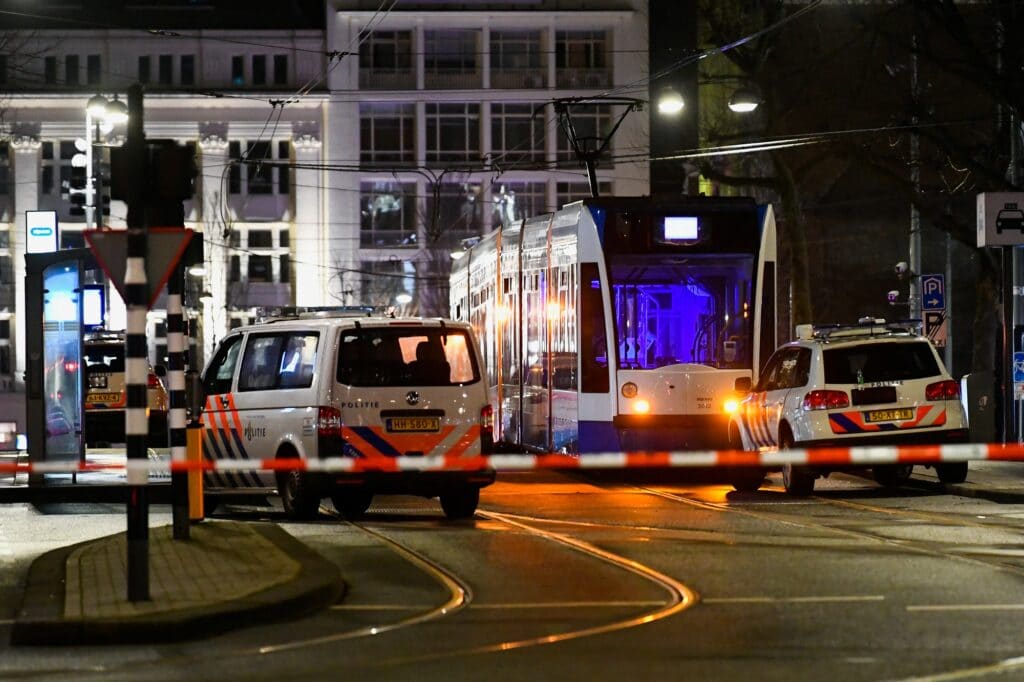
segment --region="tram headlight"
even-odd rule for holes
[[[638,393],[638,388],[636,384],[632,382],[628,382],[622,385],[621,392],[622,396],[628,399],[634,398]]]
[[[724,402],[723,409],[726,414],[733,414],[737,412],[739,408],[739,401],[735,398],[727,398]]]
[[[643,399],[639,399],[633,403],[633,407],[634,411],[638,414],[647,414],[650,410],[650,405],[648,401]]]

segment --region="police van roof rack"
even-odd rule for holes
[[[277,306],[279,307],[257,308],[256,313],[256,322],[261,324],[300,319],[367,317],[384,314],[384,308],[369,306]]]
[[[870,337],[900,335],[916,336],[920,334],[922,319],[907,319],[889,322],[882,318],[861,317],[856,324],[843,324],[817,325],[805,324],[796,326],[796,335],[798,339],[805,340],[817,339],[827,342],[833,339],[847,339],[852,337],[865,336]]]

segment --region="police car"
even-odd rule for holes
[[[123,332],[100,331],[87,333],[83,339],[84,385],[84,438],[88,446],[96,446],[125,441],[125,410],[127,399],[125,384],[125,336]],[[155,368],[147,365],[147,414],[149,434],[147,444],[151,447],[166,447],[168,435],[168,394],[162,379],[166,374],[165,368],[159,365]]]
[[[943,443],[967,441],[967,424],[960,400],[959,384],[949,375],[931,342],[911,324],[868,318],[853,326],[797,326],[797,339],[778,348],[767,362],[756,385],[741,404],[730,426],[731,442],[747,450],[761,450],[839,446]],[[810,495],[817,477],[829,475],[829,468],[785,465],[782,472],[785,489],[793,495]],[[882,485],[898,485],[911,476],[912,465],[873,466],[873,477]],[[950,483],[966,480],[967,462],[952,462],[934,465],[940,481]],[[763,475],[734,480],[737,490],[754,490],[763,482]]]
[[[299,518],[315,517],[325,496],[344,517],[355,518],[367,511],[375,494],[410,494],[439,498],[445,514],[452,519],[473,516],[481,488],[495,481],[494,469],[467,466],[441,471],[386,471],[395,457],[446,456],[456,462],[489,453],[492,446],[492,414],[476,343],[467,324],[440,319],[371,317],[361,313],[313,310],[237,329],[222,340],[204,371],[203,452],[207,460],[353,457],[371,465],[351,473],[312,473],[301,471],[206,472],[204,481],[208,494],[279,493],[287,513]]]

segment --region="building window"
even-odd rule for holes
[[[173,84],[173,55],[160,55],[158,59],[158,81],[161,86],[169,86]]]
[[[101,83],[101,62],[100,55],[87,55],[87,84],[94,85]]]
[[[541,46],[541,31],[525,30],[501,31],[495,30],[490,33],[491,70],[507,71],[539,69],[542,67],[540,46]]]
[[[613,122],[610,105],[584,105],[573,107],[572,115],[573,126],[579,143],[596,149],[611,132]],[[567,162],[576,163],[577,159],[574,151],[564,130],[560,128],[558,134],[558,159],[563,165]],[[612,164],[610,159],[607,163]]]
[[[483,201],[481,184],[476,183],[441,183],[437,195],[440,201],[437,213],[439,217],[439,225],[442,229],[441,233],[436,235],[427,235],[428,242],[441,238],[447,239],[443,246],[455,246],[462,238],[481,235],[485,230],[485,211],[490,211],[490,205]],[[427,215],[434,215],[434,199],[431,195],[427,200]],[[491,220],[488,214],[486,221]]]
[[[274,83],[276,85],[284,85],[288,83],[288,56],[284,54],[280,54],[273,57]]]
[[[252,194],[269,194],[273,192],[272,177],[272,165],[264,162],[271,160],[271,144],[267,142],[254,142],[249,148],[247,155],[246,171],[247,177],[247,193]]]
[[[269,230],[264,230],[252,229],[248,231],[248,246],[251,248],[273,248],[273,232]]]
[[[279,281],[282,283],[291,283],[290,270],[290,257],[287,253],[279,256]]]
[[[607,39],[605,31],[556,31],[556,67],[560,69],[602,69],[606,68]]]
[[[229,157],[232,161],[229,170],[228,184],[229,188],[229,194],[241,194],[241,143],[238,141],[229,141]]]
[[[491,107],[492,150],[498,163],[513,161],[543,161],[545,157],[545,140],[546,117],[542,114],[535,116],[536,106],[532,104],[513,104],[493,103]]]
[[[57,66],[56,57],[52,56],[48,56],[44,58],[44,79],[46,84],[56,84],[57,80]]]
[[[367,36],[363,36],[360,45],[360,68],[383,73],[411,72],[412,64],[412,31],[374,31]]]
[[[79,60],[77,55],[67,55],[65,58],[65,84],[70,86],[79,85]]]
[[[287,195],[291,193],[290,176],[290,169],[288,165],[282,164],[276,167],[278,175],[277,190],[278,194]],[[278,142],[278,152],[277,157],[279,161],[287,162],[291,162],[291,145],[290,141],[284,140]]]
[[[290,234],[288,229],[282,229],[279,234],[279,246],[286,249],[290,247]]]
[[[417,204],[415,183],[401,183],[390,181],[369,181],[360,183],[360,205],[361,209],[360,238],[360,247],[411,247],[417,244],[416,228]]]
[[[14,281],[13,274],[12,257],[8,255],[0,255],[0,284],[11,285]]]
[[[428,163],[441,164],[475,161],[480,159],[479,126],[479,105],[468,103],[426,103],[426,159]]]
[[[6,55],[0,54],[0,85],[7,84],[7,59]]]
[[[460,74],[475,73],[477,69],[478,38],[479,30],[426,30],[424,34],[424,65],[426,73],[441,74]]]
[[[415,124],[414,105],[398,103],[361,103],[360,108],[360,159],[362,164],[379,164],[390,165],[411,163],[415,162]]]
[[[245,84],[244,73],[244,56],[232,56],[232,68],[231,73],[232,85],[237,86],[242,86]]]
[[[276,146],[268,141],[248,144],[244,141],[229,141],[229,156],[233,161],[228,174],[228,188],[230,194],[240,194],[244,185],[247,194],[273,194],[276,188],[279,194],[290,194],[290,177],[287,168],[277,168],[274,163],[273,150],[277,150],[280,160],[289,162],[290,141],[279,141]],[[273,182],[277,172],[277,184]],[[242,152],[245,148],[244,158]]]
[[[151,60],[150,56],[140,56],[138,59],[138,81],[143,84],[149,84],[151,77]]]
[[[10,166],[9,144],[6,142],[0,142],[0,195],[5,195],[10,194],[10,185],[11,181]]]
[[[241,231],[237,229],[230,229],[228,236],[228,247],[239,248],[241,245]]]
[[[576,181],[572,182],[560,182],[556,183],[556,206],[561,207],[572,202],[591,197],[592,196],[590,187],[588,181]],[[600,195],[609,197],[612,193],[612,183],[609,181],[599,181],[598,186]]]
[[[412,264],[394,258],[384,261],[362,261],[360,265],[360,300],[364,305],[379,306],[393,305],[395,296],[401,293],[413,293],[415,270]]]
[[[10,233],[9,229],[0,230],[0,248],[6,249],[10,247]]]
[[[248,255],[248,263],[247,278],[249,283],[258,282],[273,282],[272,269],[272,257],[260,255]]]
[[[495,229],[504,225],[517,223],[524,219],[545,213],[547,209],[546,193],[547,187],[547,182],[499,182],[491,185],[492,197],[492,216],[491,225]]]
[[[231,256],[230,260],[229,277],[229,282],[239,282],[241,278],[240,275],[241,269],[239,256]]]
[[[266,55],[254,55],[252,58],[252,68],[251,77],[253,85],[266,85]]]
[[[194,55],[182,55],[180,58],[180,80],[182,85],[194,85],[195,81],[195,59]]]

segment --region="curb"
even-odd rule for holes
[[[98,542],[94,540],[54,550],[37,558],[30,567],[21,606],[11,632],[11,644],[16,645],[60,645],[161,643],[197,639],[250,625],[296,618],[319,610],[337,601],[345,592],[347,586],[336,566],[274,524],[248,524],[300,565],[299,573],[294,579],[239,599],[211,604],[207,606],[166,611],[161,613],[117,618],[67,618],[63,617],[67,558],[76,548]]]

